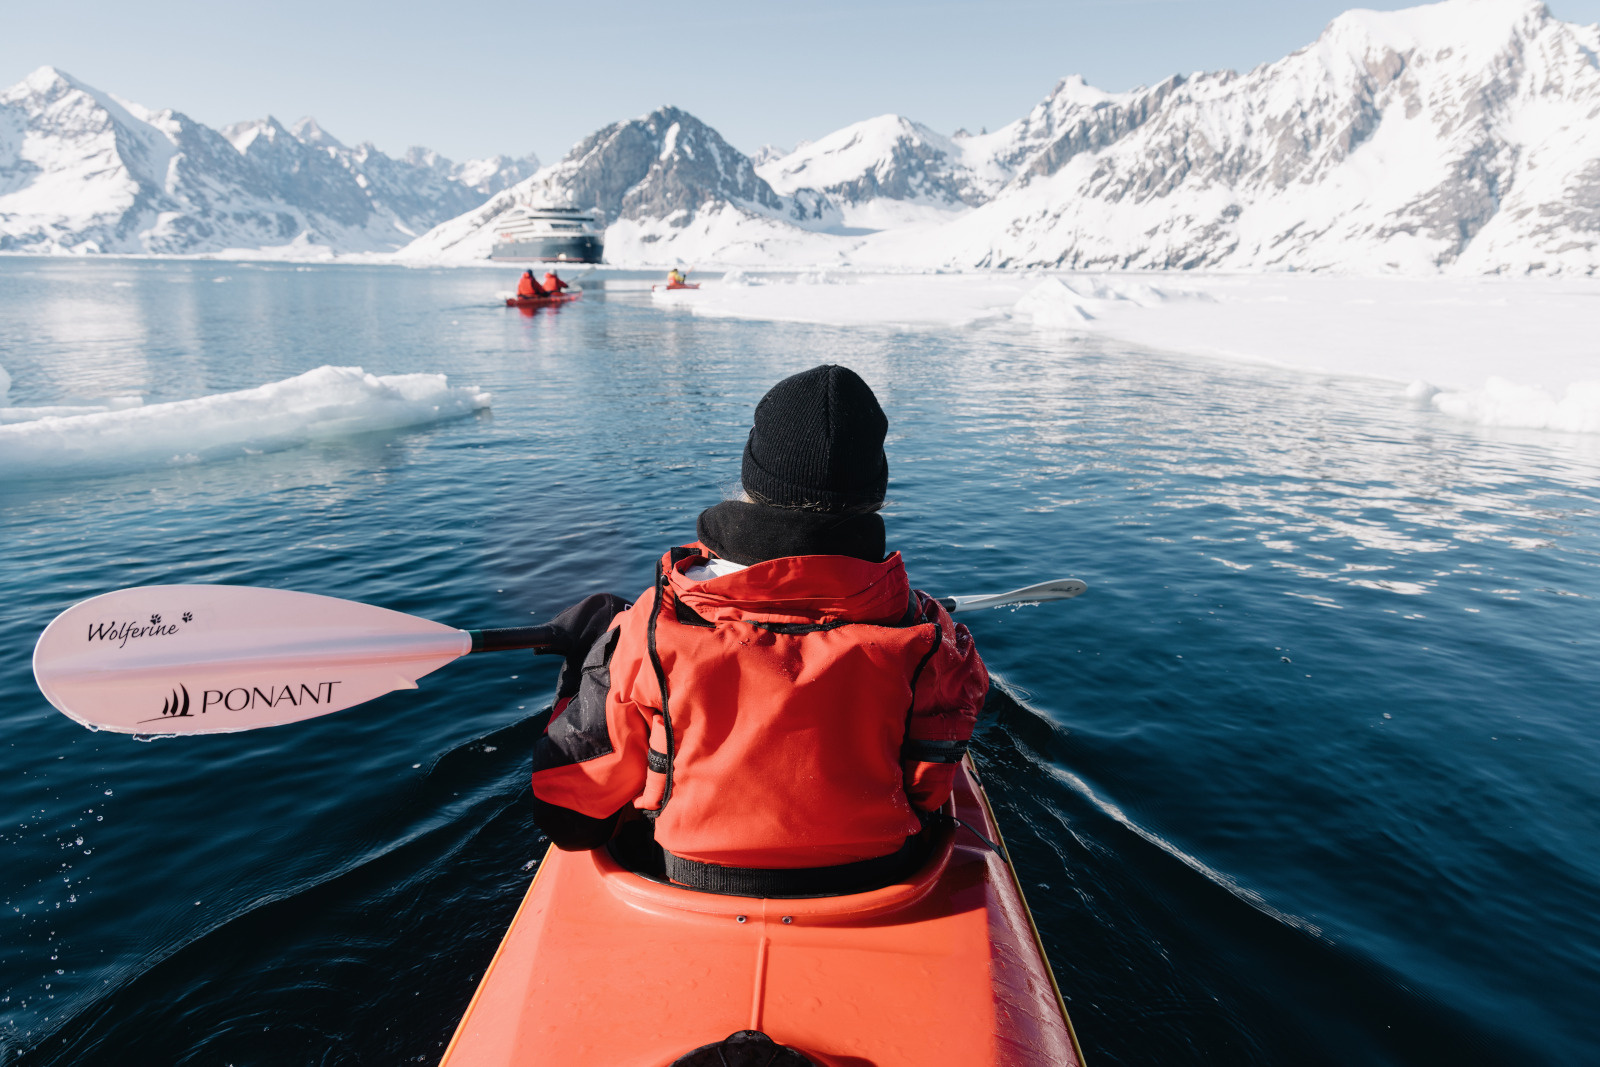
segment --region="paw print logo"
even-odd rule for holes
[[[161,622],[161,616],[158,614],[152,614],[150,617],[150,622],[152,626],[158,626]]]
[[[192,621],[193,618],[192,613],[185,611],[181,617],[183,622],[187,623]]]

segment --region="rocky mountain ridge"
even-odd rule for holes
[[[0,252],[179,254],[280,248],[306,255],[395,250],[440,221],[460,214],[537,168],[537,159],[501,159],[455,165],[422,148],[394,160],[367,143],[349,149],[307,118],[290,130],[271,117],[213,130],[174,110],[151,111],[108,94],[47,66],[0,94]]]
[[[505,213],[517,207],[576,206],[595,211],[610,225],[607,240],[611,260],[620,241],[632,241],[642,247],[701,231],[709,219],[730,219],[766,227],[815,222],[816,198],[781,197],[757,173],[750,159],[727,143],[715,130],[684,110],[668,106],[632,120],[614,123],[585,138],[560,161],[496,195],[482,206],[427,233],[404,252],[407,257],[483,258],[490,252],[497,223]]]
[[[399,254],[410,261],[486,259],[500,219],[518,205],[568,204],[601,212],[609,262],[926,269],[996,268],[1325,270],[1352,272],[1596,273],[1600,255],[1600,28],[1560,22],[1537,0],[1449,0],[1396,12],[1346,11],[1306,48],[1253,70],[1175,75],[1153,86],[1110,94],[1068,77],[1026,115],[992,133],[943,135],[900,115],[877,116],[786,152],[764,145],[752,160],[693,115],[671,106],[597,130],[550,167],[504,158],[456,167],[420,149],[396,161],[365,145],[350,150],[307,119],[288,129],[269,119],[211,132],[175,112],[149,113],[39,74],[0,97],[0,249],[163,251],[304,245],[314,251],[393,248],[420,232]],[[70,186],[75,215],[58,208]]]
[[[1254,70],[1176,75],[1150,87],[1110,94],[1068,77],[1024,117],[991,133],[946,137],[897,114],[866,120],[782,154],[764,146],[755,173],[782,205],[749,191],[682,202],[641,194],[624,217],[614,216],[607,256],[615,261],[917,269],[989,268],[1324,270],[1365,273],[1595,273],[1600,258],[1600,29],[1561,22],[1539,0],[1448,0],[1392,13],[1355,10],[1340,16],[1308,47]],[[538,176],[504,195],[508,204],[537,190]],[[444,250],[426,238],[407,252],[433,254]],[[488,244],[457,241],[455,247],[486,255]]]
[[[1004,191],[950,228],[950,259],[970,265],[1111,268],[1317,269],[1416,272],[1457,269],[1475,272],[1593,271],[1600,266],[1600,64],[1600,29],[1561,22],[1536,0],[1451,0],[1396,12],[1351,11],[1335,19],[1313,45],[1245,74],[1223,72],[1174,78],[1158,86],[1060,110],[1055,136],[1031,155]]]

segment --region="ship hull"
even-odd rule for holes
[[[490,258],[494,260],[512,260],[587,263],[601,263],[603,248],[601,240],[593,235],[553,235],[549,236],[533,236],[497,243],[493,246]]]

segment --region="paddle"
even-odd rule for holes
[[[1087,588],[1085,583],[1076,579],[1057,579],[998,594],[970,595],[939,598],[939,602],[951,613],[1010,605],[1068,599],[1081,595]]]
[[[90,729],[139,734],[228,733],[296,722],[348,708],[395,690],[417,688],[417,679],[470,652],[561,647],[565,632],[549,625],[466,631],[380,607],[310,593],[226,585],[166,585],[124,589],[92,598],[63,611],[41,634],[32,657],[36,681],[51,705]],[[940,602],[951,612],[1018,603],[1071,598],[1085,590],[1084,583],[1067,578],[1001,594],[944,598]]]

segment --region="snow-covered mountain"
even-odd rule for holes
[[[1336,18],[1314,44],[1243,75],[1230,71],[1171,78],[1155,86],[1112,95],[1067,78],[1027,116],[991,134],[946,139],[894,115],[843,129],[760,168],[777,191],[791,194],[807,183],[836,201],[848,219],[894,218],[884,207],[919,204],[978,205],[942,222],[888,226],[835,253],[861,266],[1276,269],[1425,272],[1596,272],[1600,261],[1600,28],[1561,23],[1538,0],[1451,0],[1397,12],[1350,11]]]
[[[537,157],[514,160],[504,156],[455,164],[430,149],[412,146],[399,160],[388,156],[367,142],[350,149],[324,130],[313,118],[305,117],[287,129],[271,117],[234,124],[221,131],[239,152],[268,171],[279,189],[307,194],[291,201],[314,211],[347,202],[393,220],[409,239],[442,221],[480,205],[486,198],[538,170]],[[321,192],[303,187],[309,182],[320,182]]]
[[[693,115],[670,107],[598,130],[551,167],[504,157],[457,166],[418,148],[397,161],[366,145],[348,148],[307,119],[287,129],[271,118],[213,131],[175,112],[148,113],[46,68],[0,96],[0,250],[177,252],[284,246],[307,251],[392,249],[421,232],[401,253],[407,260],[487,258],[498,219],[517,205],[573,204],[605,215],[607,260],[619,264],[832,265],[905,268],[986,267],[1293,269],[1362,272],[1600,272],[1600,27],[1561,23],[1537,0],[1447,0],[1398,12],[1347,11],[1307,47],[1255,70],[1174,76],[1154,86],[1110,94],[1068,77],[1025,116],[991,133],[943,135],[900,115],[868,119],[785,153],[764,145],[753,162]]]
[[[953,140],[905,117],[889,114],[853,124],[761,166],[758,171],[778,193],[791,194],[805,187],[825,194],[841,207],[856,207],[879,199],[944,207],[975,206],[989,199],[1006,178],[982,156],[970,160],[964,150],[970,139]]]
[[[644,263],[691,257],[701,263],[936,267],[1182,268],[1336,270],[1359,272],[1597,272],[1600,254],[1600,28],[1561,23],[1537,0],[1449,0],[1397,12],[1350,11],[1336,18],[1312,45],[1248,73],[1201,73],[1120,94],[1066,78],[1027,115],[993,133],[945,137],[902,116],[880,115],[778,156],[765,147],[752,184],[749,163],[702,125],[671,109],[599,132],[561,163],[418,242],[407,252],[487,254],[488,239],[461,242],[487,215],[549,190],[610,212],[609,260]],[[716,143],[723,155],[676,150],[663,131],[694,129],[693,145]],[[711,161],[734,161],[741,180],[731,185]]]
[[[367,144],[348,149],[307,118],[290,130],[271,118],[213,130],[173,110],[153,112],[100,91],[47,66],[0,94],[0,251],[190,253],[229,250],[287,249],[297,254],[394,250],[441,220],[469,209],[537,166],[536,159],[481,161],[457,166],[421,148],[396,161]]]
[[[1536,0],[1451,0],[1397,12],[1350,11],[1336,18],[1314,44],[1245,75],[1226,72],[1171,79],[1154,88],[1051,107],[1051,135],[1016,163],[1018,176],[990,202],[950,225],[940,236],[939,259],[971,266],[1188,267],[1428,272],[1436,270],[1593,272],[1600,264],[1600,28],[1563,24]]]
[[[1116,100],[1114,96],[1088,86],[1079,75],[1062,80],[1049,96],[1024,117],[991,134],[972,135],[962,130],[948,138],[902,115],[884,115],[848,126],[782,155],[767,153],[756,169],[779,193],[792,196],[821,195],[839,210],[846,227],[874,230],[934,219],[987,203],[1042,151],[1080,124],[1079,112]]]
[[[406,257],[472,259],[488,256],[499,217],[518,206],[572,205],[599,211],[609,224],[606,240],[608,261],[656,262],[700,254],[759,260],[767,253],[787,252],[810,235],[799,226],[818,223],[819,197],[780,197],[756,172],[750,159],[727,143],[715,130],[680,108],[664,107],[641,117],[607,126],[579,143],[561,160],[502,192],[478,208],[431,231],[405,250]]]

